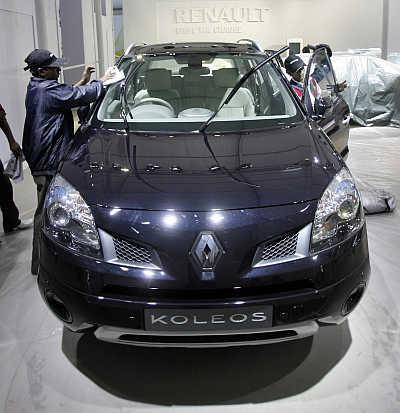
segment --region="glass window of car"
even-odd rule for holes
[[[314,53],[308,67],[305,82],[305,88],[304,103],[309,113],[318,114],[319,112],[319,105],[323,102],[327,103],[331,102],[336,96],[335,86],[336,82],[332,66],[325,50],[321,48]]]
[[[121,88],[119,83],[109,87],[97,115],[100,121],[115,123],[121,123],[123,119],[122,108],[128,114],[127,119],[132,129],[141,130],[166,130],[194,130],[220,108],[213,122],[215,128],[230,129],[229,124],[240,122],[240,125],[232,126],[237,129],[264,127],[281,123],[291,123],[301,119],[301,113],[282,80],[280,72],[269,62],[247,79],[229,102],[221,107],[226,98],[242,76],[263,60],[266,56],[221,54],[215,55],[188,54],[173,56],[145,56],[141,64],[134,62],[126,80],[125,99],[121,99]]]

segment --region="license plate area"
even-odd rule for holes
[[[273,309],[273,305],[265,306],[237,307],[232,307],[213,309],[196,308],[186,309],[166,309],[148,308],[144,310],[145,322],[145,330],[154,331],[185,331],[189,332],[220,331],[238,331],[263,329],[272,326]]]

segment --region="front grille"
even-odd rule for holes
[[[100,295],[111,298],[122,298],[127,297],[139,299],[146,299],[163,301],[174,300],[220,300],[240,299],[249,298],[272,297],[278,294],[305,294],[315,291],[315,285],[313,281],[309,279],[302,279],[288,282],[283,282],[279,284],[261,285],[254,287],[244,287],[240,289],[217,289],[213,288],[205,289],[184,289],[180,290],[172,289],[149,289],[125,286],[126,285],[105,285],[101,290]]]
[[[152,251],[148,248],[139,245],[134,243],[128,242],[124,240],[119,238],[113,237],[113,241],[117,259],[123,262],[143,264],[152,264]]]
[[[298,237],[298,233],[294,233],[296,234],[289,235],[271,243],[265,245],[262,251],[261,256],[262,260],[267,261],[278,259],[286,258],[296,254],[297,245]]]

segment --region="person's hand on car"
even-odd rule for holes
[[[114,67],[109,67],[106,71],[104,75],[99,80],[103,82],[104,82],[113,78],[116,74],[116,68]]]

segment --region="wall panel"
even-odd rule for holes
[[[219,41],[234,41],[242,37],[252,37],[265,47],[284,44],[288,38],[303,38],[305,42],[328,42],[337,50],[345,50],[351,48],[380,47],[382,31],[382,0],[369,0],[367,6],[365,0],[249,0],[245,2],[237,0],[124,0],[124,35],[125,47],[133,42],[156,42],[214,40]]]
[[[8,8],[10,2],[0,2],[0,25],[2,33],[0,37],[0,102],[6,110],[9,123],[18,142],[22,141],[22,134],[25,115],[24,100],[26,91],[26,87],[29,80],[29,73],[22,71],[25,65],[24,60],[28,53],[35,48],[34,23],[33,8],[30,1],[22,2],[13,2],[12,7]],[[0,156],[3,161],[8,158],[9,152],[8,144],[4,136],[0,136]]]

